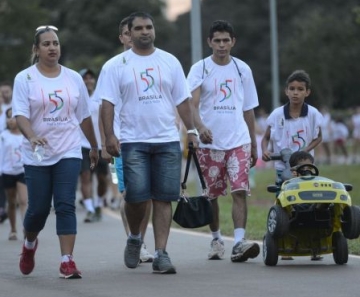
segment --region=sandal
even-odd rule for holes
[[[17,240],[18,238],[17,237],[17,233],[15,232],[10,232],[9,237],[8,239],[11,240]]]

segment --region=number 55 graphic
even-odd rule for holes
[[[63,107],[64,103],[63,99],[58,95],[59,92],[63,92],[60,90],[55,90],[53,94],[49,94],[49,101],[53,103],[55,107],[54,108],[50,113],[52,113],[56,111],[61,109]]]
[[[145,90],[143,91],[145,92],[149,89],[154,85],[154,80],[153,75],[152,77],[149,73],[149,71],[153,71],[153,68],[147,68],[145,72],[141,72],[140,74],[141,76],[141,80],[143,80],[146,84],[147,86]]]
[[[229,82],[232,82],[232,80],[226,80],[225,83],[221,83],[220,86],[220,90],[224,95],[224,97],[219,101],[221,102],[229,98],[230,97],[232,92],[229,86],[228,85]]]
[[[296,134],[292,136],[292,142],[298,146],[298,150],[300,150],[304,148],[306,144],[306,141],[305,140],[300,134],[304,132],[304,130],[299,130]]]

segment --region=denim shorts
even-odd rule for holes
[[[40,232],[44,227],[48,216],[50,212],[52,200],[56,215],[56,227],[57,235],[77,234],[77,226],[75,208],[75,203],[77,183],[81,165],[81,159],[75,158],[62,159],[53,165],[47,166],[37,166],[25,165],[25,178],[28,190],[28,207],[25,216],[23,225],[25,230],[29,232]]]
[[[136,203],[145,201],[151,199],[165,201],[174,201],[178,200],[180,192],[181,164],[182,155],[180,147],[180,142],[157,143],[123,143],[121,146],[126,193],[125,200],[130,203]]]

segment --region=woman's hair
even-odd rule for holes
[[[53,31],[55,31],[54,32],[58,30],[56,27],[52,26],[40,26],[36,31],[33,42],[32,52],[30,60],[31,65],[33,65],[39,61],[39,58],[36,53],[35,49],[39,47],[40,39],[40,35],[41,35],[46,32]]]

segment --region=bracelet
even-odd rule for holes
[[[197,136],[199,136],[197,129],[194,128],[194,129],[187,130],[187,134],[193,134]]]
[[[91,150],[99,150],[98,147],[91,147],[90,151]]]

